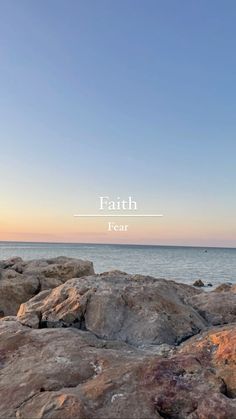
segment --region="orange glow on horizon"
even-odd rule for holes
[[[63,242],[74,243],[97,243],[138,244],[189,245],[202,245],[223,246],[228,244],[229,247],[233,247],[235,234],[229,226],[210,222],[206,220],[201,220],[195,223],[190,219],[180,220],[176,219],[168,220],[164,218],[155,220],[151,219],[135,219],[123,220],[117,219],[111,220],[119,224],[123,224],[127,223],[129,227],[127,232],[108,232],[108,220],[101,219],[79,220],[72,217],[58,217],[34,215],[30,217],[24,216],[17,220],[10,216],[4,218],[4,224],[0,228],[0,241],[7,241]]]

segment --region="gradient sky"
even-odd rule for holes
[[[137,243],[228,246],[236,247],[236,105],[236,59],[235,50],[236,28],[236,2],[232,0],[164,0],[52,0],[39,2],[30,0],[0,0],[0,7],[0,228],[0,240]],[[107,233],[107,220],[80,220],[73,217],[74,212],[97,212],[99,195],[125,198],[130,195],[137,200],[140,212],[163,213],[163,219],[129,220],[129,233]]]

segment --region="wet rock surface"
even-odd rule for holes
[[[47,270],[48,277],[63,282],[54,289],[45,289],[20,306],[17,316],[10,316],[0,319],[0,418],[105,419],[153,419],[157,418],[178,419],[236,419],[236,339],[235,286],[225,287],[208,293],[187,285],[140,275],[130,275],[117,271],[96,275],[91,272],[86,276],[69,279],[67,273],[56,276],[57,268]],[[32,270],[42,269],[42,263],[35,261],[29,269],[29,277],[35,278]],[[14,271],[10,265],[7,270]]]
[[[200,279],[198,280],[196,280],[193,284],[193,286],[198,287],[204,287],[205,286],[203,281]]]

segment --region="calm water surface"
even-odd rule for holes
[[[231,282],[236,283],[236,249],[224,248],[177,247],[171,246],[113,245],[83,244],[67,244],[8,242],[0,242],[0,259],[6,259],[15,256],[19,256],[26,260],[37,258],[48,258],[62,255],[90,260],[94,263],[95,272],[99,273],[107,270],[117,269],[131,273],[147,274],[156,277],[160,277],[190,284],[197,279],[202,279],[205,283],[210,282],[214,285],[225,282]]]

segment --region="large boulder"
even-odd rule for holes
[[[236,293],[233,287],[228,290],[222,287],[221,291],[218,290],[207,293],[207,292],[192,296],[187,300],[200,315],[206,320],[209,325],[220,325],[225,324],[236,321]]]
[[[170,356],[166,359],[161,358],[156,360],[154,369],[152,364],[146,371],[146,376],[150,384],[156,383],[155,395],[153,399],[157,410],[161,417],[172,419],[236,419],[236,402],[235,398],[236,378],[236,368],[235,364],[236,358],[235,346],[236,342],[236,324],[228,326],[223,326],[209,330],[191,338],[177,349],[174,355]]]
[[[132,418],[142,418],[144,413],[147,418],[152,416],[153,407],[148,394],[144,394],[138,389],[140,367],[149,362],[150,355],[134,349],[123,343],[107,342],[99,339],[88,332],[84,332],[71,328],[49,329],[37,330],[22,326],[19,322],[12,319],[0,320],[0,351],[1,355],[0,406],[0,418],[7,418],[84,418],[107,418],[126,417],[127,412],[132,408]],[[135,397],[139,397],[140,406],[136,406]],[[153,354],[150,359],[155,359]]]
[[[223,283],[221,284],[214,289],[214,292],[225,292],[229,291],[233,293],[236,293],[236,284],[228,283]]]
[[[149,344],[177,344],[203,329],[208,324],[191,305],[185,303],[185,300],[202,292],[190,286],[161,279],[138,275],[130,275],[117,271],[73,279],[52,290],[44,291],[21,306],[17,316],[23,324],[36,328],[70,326],[89,331],[101,338],[108,339],[117,339],[137,346]]]
[[[232,324],[222,327],[218,327],[208,330],[197,336],[192,338],[180,348],[180,352],[184,354],[194,354],[203,367],[209,368],[209,364],[216,370],[219,376],[223,379],[225,387],[225,394],[230,398],[236,398],[236,324]]]
[[[0,390],[0,418],[37,419],[154,419],[160,418],[179,419],[236,419],[236,400],[232,399],[235,386],[235,377],[229,382],[223,367],[227,359],[230,368],[235,370],[235,351],[236,325],[211,330],[189,340],[174,350],[167,352],[165,356],[150,351],[150,348],[139,349],[122,342],[99,339],[91,333],[73,328],[33,329],[23,325],[14,318],[0,320],[0,363],[1,367]]]
[[[90,275],[94,273],[93,265],[92,262],[62,257],[59,258],[36,260],[25,262],[20,258],[14,258],[0,262],[0,310],[1,316],[15,315],[20,307],[21,303],[25,302],[41,291],[47,289],[51,289],[60,285],[69,279],[81,276]]]
[[[66,282],[69,279],[94,274],[93,263],[91,262],[73,258],[64,257],[60,256],[55,258],[48,259],[34,260],[27,262],[24,269],[24,273],[28,274],[32,274],[41,276],[47,280],[53,278],[58,280],[62,283]]]

